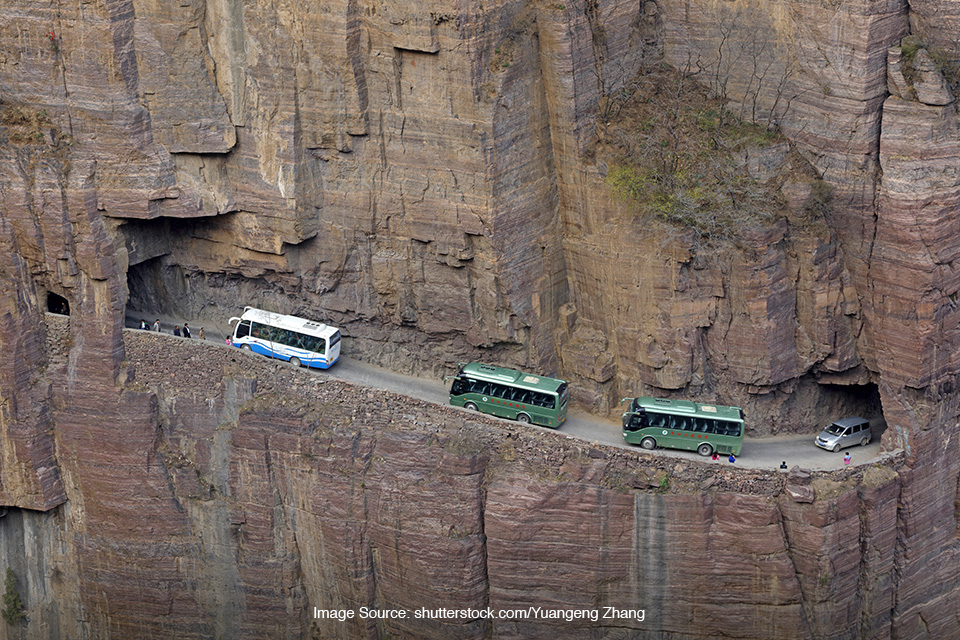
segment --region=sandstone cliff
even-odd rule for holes
[[[487,418],[350,386],[244,353],[150,333],[127,333],[127,362],[141,374],[118,389],[69,389],[65,321],[50,315],[48,379],[54,382],[59,460],[69,501],[50,513],[13,509],[0,523],[0,544],[25,583],[29,637],[408,637],[412,638],[555,637],[715,637],[734,627],[743,638],[881,637],[890,632],[896,586],[890,572],[905,569],[895,549],[902,459],[890,459],[887,466],[817,475],[758,472],[698,464],[578,441],[544,430],[519,429]],[[428,621],[314,620],[312,609],[358,609],[363,606],[414,611],[420,607],[518,609],[526,607],[645,610],[645,620],[579,621],[533,619]]]
[[[751,578],[711,558],[714,574],[735,573],[730,590],[772,624],[791,619],[808,636],[935,637],[956,628],[958,530],[956,209],[958,205],[955,1],[823,3],[730,1],[553,3],[230,3],[219,0],[84,0],[69,4],[11,0],[0,23],[0,341],[11,356],[0,368],[0,503],[19,508],[2,528],[10,558],[34,548],[54,569],[17,565],[30,579],[31,605],[64,610],[31,634],[80,636],[81,628],[118,637],[157,632],[202,635],[211,628],[235,635],[297,635],[309,627],[302,604],[334,597],[321,584],[344,584],[335,566],[350,566],[350,602],[407,592],[409,563],[382,564],[365,538],[404,530],[399,469],[375,474],[377,518],[314,518],[307,528],[348,527],[316,536],[324,544],[294,552],[291,505],[306,504],[308,487],[275,473],[262,431],[276,432],[281,459],[315,422],[298,414],[232,416],[254,391],[235,376],[198,402],[211,415],[171,432],[180,414],[161,390],[132,386],[150,373],[124,350],[121,328],[126,305],[221,320],[248,303],[324,318],[343,326],[353,354],[396,368],[445,374],[458,359],[479,358],[564,375],[583,404],[608,412],[623,394],[701,396],[744,405],[754,434],[807,430],[827,416],[882,405],[886,446],[906,451],[895,477],[866,478],[817,503],[759,505],[728,487],[748,530],[772,528]],[[610,106],[640,72],[662,61],[694,76],[742,117],[773,124],[786,138],[742,157],[745,172],[781,187],[772,222],[741,230],[736,245],[704,246],[626,209],[602,178],[617,152]],[[584,489],[605,512],[638,524],[612,529],[611,562],[591,562],[594,595],[626,579],[638,605],[653,601],[624,536],[666,540],[666,522],[711,542],[738,523],[693,483],[689,497],[623,498],[617,487]],[[524,527],[524,513],[509,512],[506,496],[527,495],[535,506],[587,504],[579,480],[559,488],[523,464],[503,471],[491,487],[473,485],[491,462],[451,453],[447,496],[490,502],[491,530],[508,540]],[[465,531],[459,575],[477,597],[514,603],[530,596],[529,569],[505,543],[478,542],[476,510],[444,512]],[[818,223],[797,224],[814,187],[778,177],[810,170],[833,194]],[[47,337],[42,312],[52,292],[70,301],[70,336]],[[250,567],[224,553],[251,504]],[[711,626],[680,612],[665,633],[710,635]],[[758,576],[788,574],[782,553],[811,563],[769,589]],[[196,488],[169,456],[183,455],[206,474]],[[345,464],[348,435],[330,436],[330,464]],[[205,429],[219,444],[196,459],[189,442]],[[829,538],[858,525],[859,556]],[[238,447],[216,428],[221,420],[253,435]],[[608,540],[585,528],[581,544],[595,554]],[[674,594],[698,593],[684,564]],[[232,483],[240,502],[206,500]],[[367,486],[364,473],[346,474],[341,488]],[[158,515],[145,538],[139,528],[145,508]],[[512,627],[497,634],[547,634],[547,630]],[[358,451],[376,449],[380,441],[356,436]],[[185,494],[201,496],[202,509],[182,505]],[[757,627],[752,637],[775,637],[781,631]],[[350,465],[372,461],[350,447]],[[47,347],[45,339],[59,340],[63,361]],[[557,577],[550,598],[568,599]],[[484,553],[488,584],[476,586]],[[118,468],[105,475],[98,452]],[[310,472],[300,460],[279,465]]]
[[[852,217],[873,206],[880,106],[885,88],[886,50],[908,27],[903,7],[837,10],[837,19],[876,24],[868,40],[841,41],[840,76],[824,78],[808,45],[836,46],[787,3],[781,11],[743,2],[696,5],[608,2],[598,4],[394,5],[234,5],[196,0],[173,7],[144,0],[50,8],[20,0],[0,33],[6,60],[1,70],[5,215],[32,266],[39,299],[54,291],[102,326],[115,326],[122,303],[221,322],[247,303],[328,319],[344,327],[354,354],[405,371],[447,372],[460,359],[486,359],[566,376],[576,383],[579,400],[597,411],[612,411],[619,397],[636,393],[694,395],[747,407],[753,433],[808,430],[831,415],[873,404],[886,374],[896,388],[905,374],[884,371],[874,352],[901,343],[902,323],[879,332],[897,313],[873,319],[869,300],[878,280],[864,266],[872,255]],[[602,176],[617,152],[609,133],[619,126],[612,107],[638,74],[663,60],[696,75],[749,119],[774,119],[837,193],[825,226],[768,224],[742,233],[742,250],[697,246],[613,201]],[[756,181],[802,170],[786,145],[746,151],[743,161]],[[838,112],[830,87],[843,87],[842,113],[856,142],[844,147],[831,143],[823,114]],[[810,185],[775,179],[798,211],[803,211]]]

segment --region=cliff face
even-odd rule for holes
[[[747,407],[756,433],[807,430],[831,416],[874,404],[885,373],[876,356],[877,341],[898,345],[904,333],[863,306],[879,280],[867,268],[873,249],[879,111],[885,91],[886,50],[908,27],[905,7],[838,8],[835,19],[870,25],[866,42],[857,28],[835,43],[820,27],[828,16],[788,4],[773,8],[747,3],[628,3],[411,5],[235,6],[219,2],[158,3],[141,1],[49,8],[22,1],[14,5],[0,35],[6,62],[1,69],[6,211],[40,292],[62,294],[86,315],[87,279],[101,283],[96,324],[115,327],[119,304],[221,322],[247,302],[331,320],[344,327],[356,355],[399,369],[445,373],[460,359],[485,359],[560,374],[575,382],[579,401],[605,413],[624,395],[640,393],[706,396]],[[617,126],[614,107],[637,75],[663,60],[711,85],[745,118],[774,118],[803,153],[802,160],[786,143],[750,151],[741,159],[753,180],[778,182],[798,218],[807,208],[811,185],[782,177],[815,168],[836,190],[826,225],[772,223],[738,231],[738,246],[700,246],[612,200],[603,176],[618,154],[610,134]],[[836,78],[815,70],[817,45],[840,48]],[[843,146],[830,139],[839,112],[853,133]],[[895,355],[913,359],[914,336]]]
[[[714,637],[735,625],[743,637],[782,638],[880,636],[889,633],[893,601],[901,459],[889,458],[887,466],[809,477],[695,464],[572,440],[560,434],[516,429],[484,417],[348,386],[242,353],[149,333],[128,334],[126,356],[142,375],[116,390],[68,390],[66,349],[56,344],[67,324],[51,316],[49,377],[56,389],[57,450],[69,501],[49,514],[15,509],[0,522],[0,543],[25,581],[29,636],[160,637],[290,637],[543,638],[572,635]],[[513,620],[390,621],[313,619],[312,609],[359,609],[364,606],[381,610],[433,608],[643,610],[645,619],[553,620],[532,616]]]
[[[638,607],[684,607],[648,591],[647,573],[733,624],[688,559],[663,550],[668,576],[640,551],[693,534],[709,548],[743,548],[735,565],[719,552],[707,562],[710,575],[729,576],[736,600],[764,613],[752,637],[791,637],[842,635],[917,637],[956,626],[958,524],[956,230],[958,196],[954,2],[779,2],[419,3],[231,3],[216,1],[85,0],[67,5],[14,0],[0,25],[0,342],[10,356],[0,367],[0,504],[17,507],[0,528],[11,557],[28,548],[56,571],[24,565],[31,601],[44,603],[62,632],[138,637],[175,626],[179,635],[298,635],[310,627],[309,605],[433,599],[417,589],[444,570],[431,553],[460,559],[443,583],[466,600],[513,603],[536,594],[526,553],[554,559],[557,545],[531,548],[530,507],[558,513],[557,537],[572,531],[578,573],[556,568],[548,597],[572,604],[566,585],[588,583],[587,594],[628,593]],[[422,462],[423,430],[368,434],[388,414],[370,409],[369,423],[334,411],[315,441],[317,420],[292,411],[238,413],[255,391],[240,375],[202,382],[208,391],[151,388],[163,366],[125,353],[120,329],[126,305],[221,321],[246,303],[327,319],[343,327],[352,354],[400,369],[448,373],[456,361],[476,358],[561,374],[572,381],[577,400],[602,412],[632,393],[712,398],[746,406],[752,433],[803,432],[841,413],[884,410],[886,447],[905,451],[898,472],[825,488],[811,504],[732,485],[716,496],[693,481],[688,496],[638,493],[600,477],[637,474],[631,461],[578,457],[556,482],[565,460],[500,464],[459,440]],[[603,181],[619,152],[615,105],[636,76],[661,60],[693,74],[743,118],[774,122],[786,138],[743,154],[744,172],[780,189],[773,222],[738,229],[735,242],[712,245],[628,209]],[[659,620],[665,632],[710,635],[710,624],[689,607]],[[47,336],[43,313],[53,293],[70,302],[70,333]],[[811,170],[830,187],[829,205],[810,220]],[[548,626],[497,625],[497,635],[547,635]],[[434,487],[439,502],[407,500],[409,485]],[[728,538],[757,531],[757,546]],[[449,505],[420,524],[431,503]],[[377,633],[352,626],[323,633]]]

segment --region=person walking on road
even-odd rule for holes
[[[161,326],[160,321],[161,320],[157,319],[153,326],[154,331],[159,332],[161,331]]]
[[[186,338],[191,338],[191,333],[187,323],[185,323],[183,327],[183,337]]]
[[[175,325],[175,329],[174,330],[173,335],[179,337],[181,336],[180,326],[179,325]]]
[[[139,329],[143,330],[147,330],[148,326],[145,320],[141,318],[140,322]]]
[[[199,331],[199,339],[204,340],[205,340],[205,331],[204,327],[201,327]]]
[[[849,465],[851,461],[851,453],[847,452],[844,457],[844,463],[845,465]]]

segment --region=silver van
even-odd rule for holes
[[[869,421],[860,417],[850,417],[837,420],[828,426],[816,437],[815,444],[819,447],[835,452],[843,448],[859,444],[865,446],[871,441],[872,433]]]

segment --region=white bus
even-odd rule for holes
[[[339,359],[341,335],[337,328],[321,323],[294,316],[278,314],[247,306],[241,317],[231,317],[229,324],[237,323],[233,333],[228,342],[238,348],[253,351],[260,354],[288,361],[298,366],[316,367],[327,369]]]

